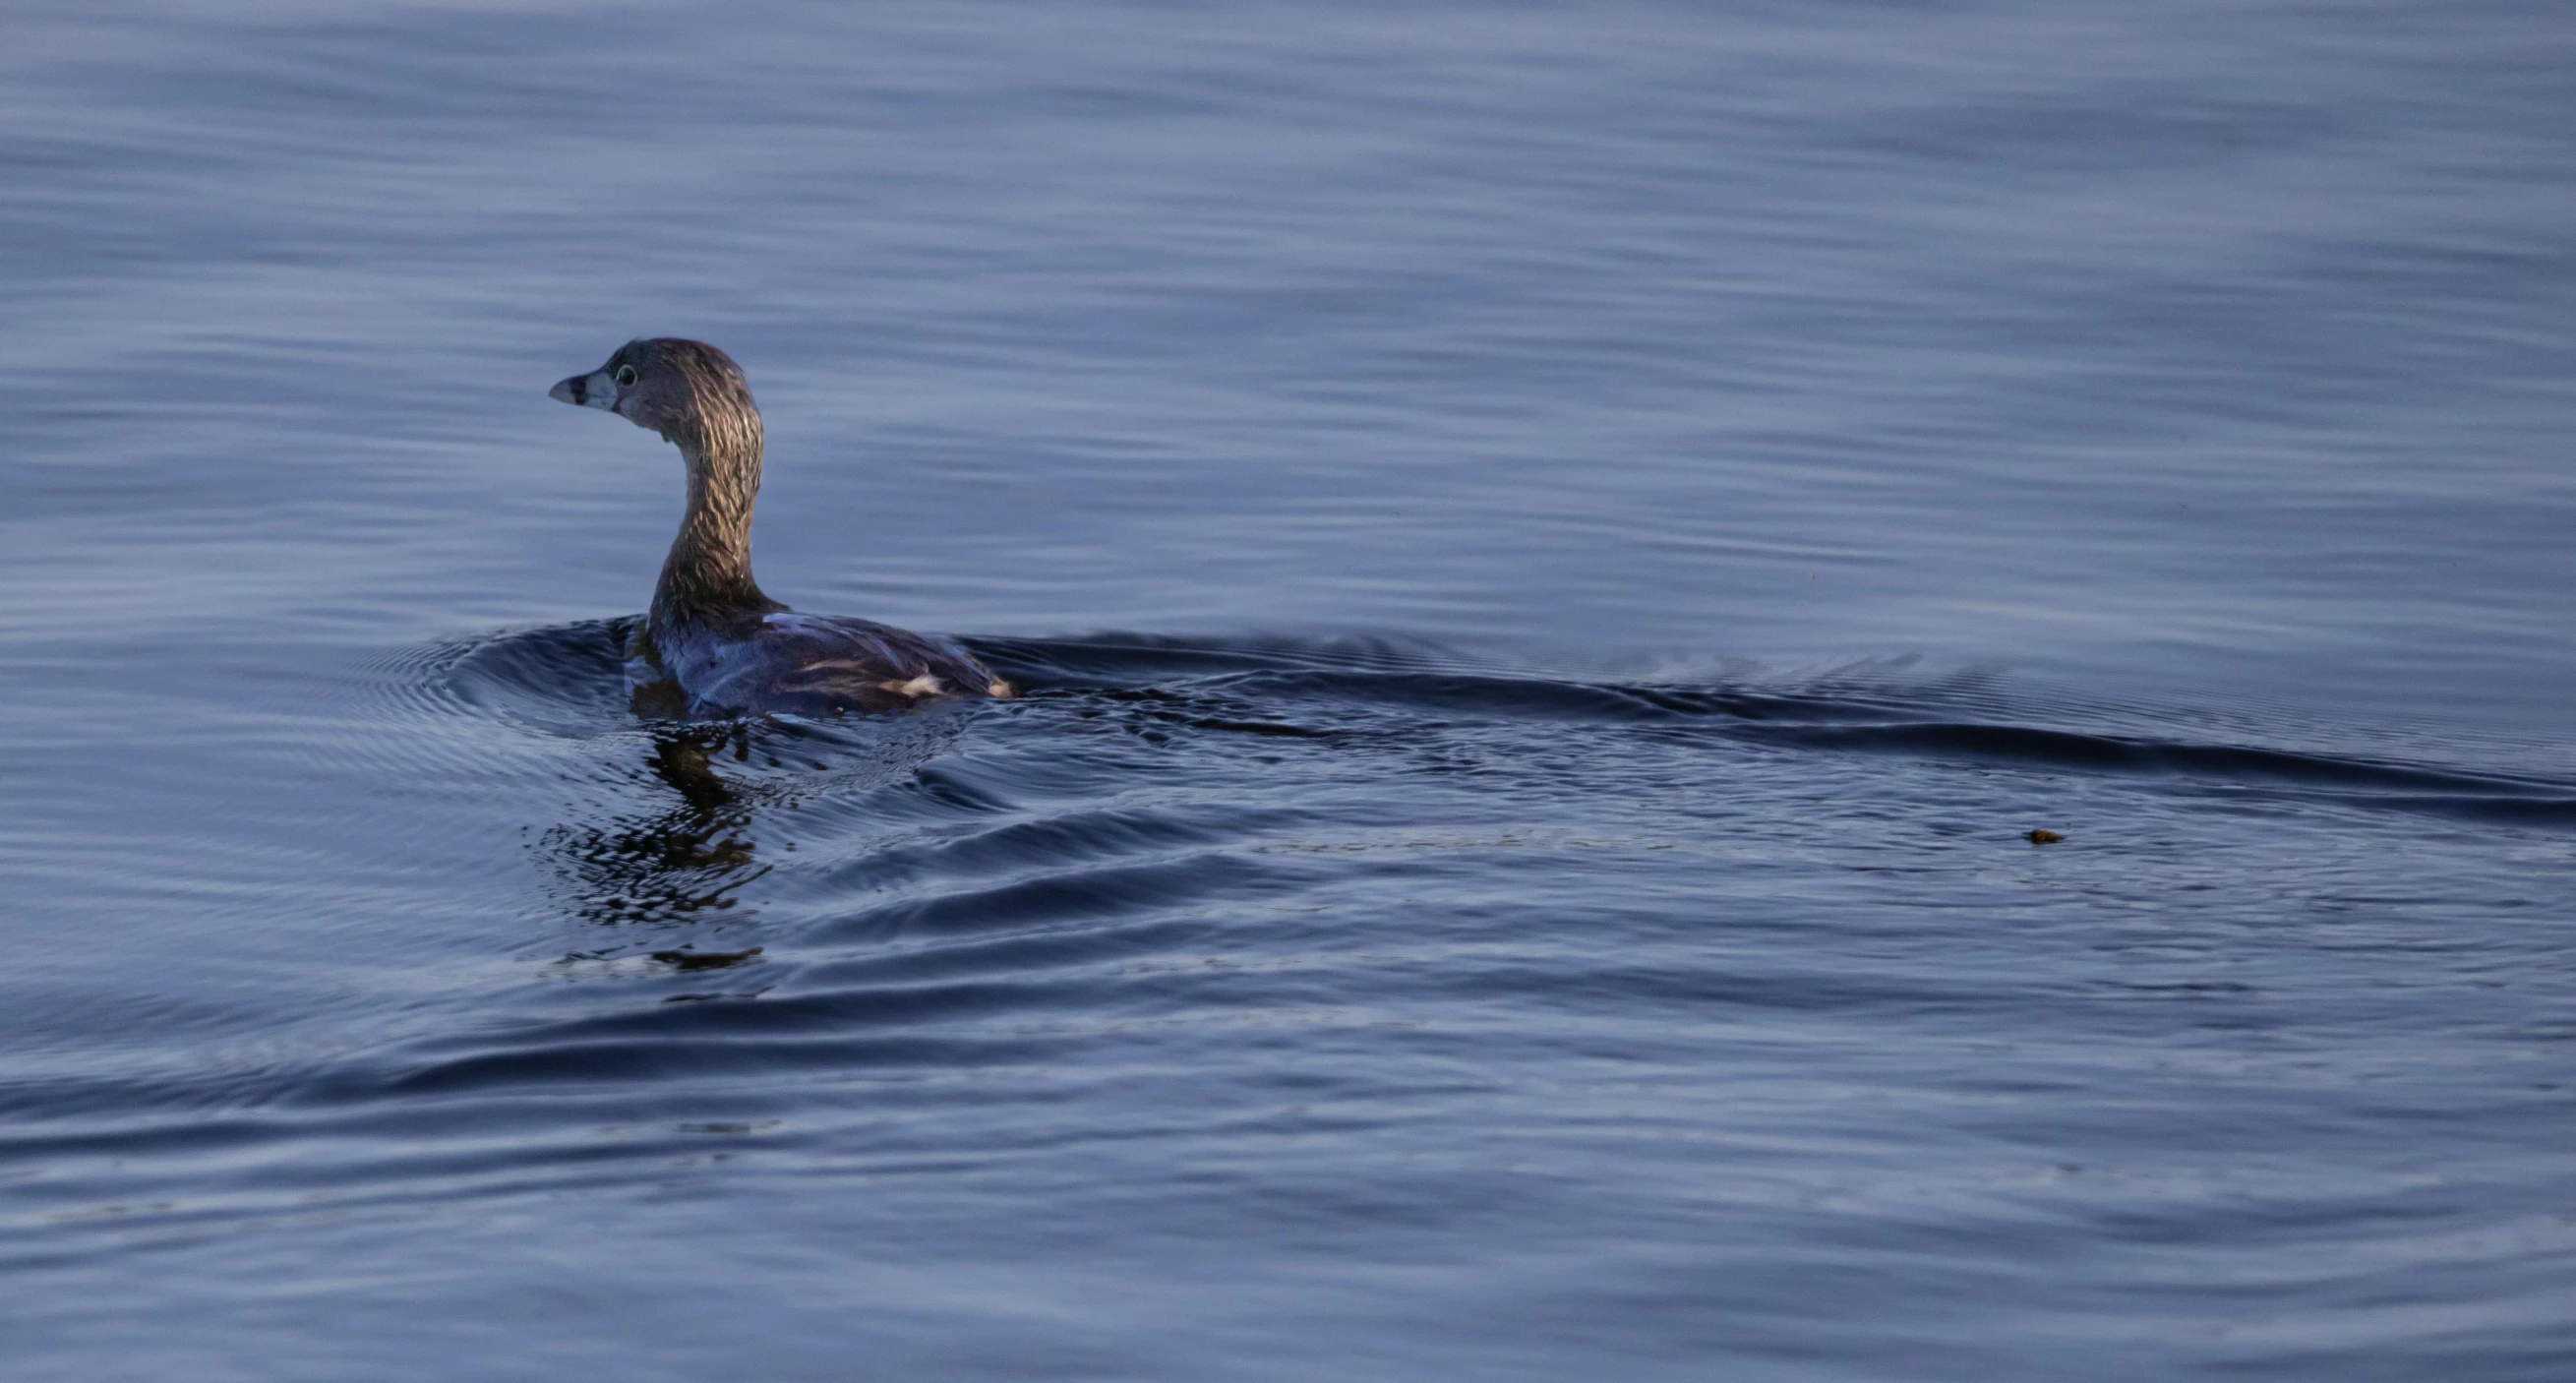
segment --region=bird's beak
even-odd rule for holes
[[[619,397],[618,385],[606,371],[569,377],[557,383],[548,393],[551,398],[570,404],[614,411]]]

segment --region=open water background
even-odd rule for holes
[[[2576,1375],[2576,762],[2567,717],[2576,635],[2576,22],[2549,3],[2162,3],[729,5],[15,4],[0,22],[0,878],[0,1375],[15,1381],[729,1378],[2558,1380]],[[680,501],[672,452],[543,391],[634,333],[704,336],[743,360],[771,423],[760,575],[791,604],[963,634],[1033,695],[960,715],[657,740],[616,699],[616,622],[642,607]]]

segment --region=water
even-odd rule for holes
[[[2563,1379],[2576,1364],[2570,685],[2576,32],[2547,5],[1930,5],[1253,7],[18,6],[0,29],[0,368],[13,387],[0,420],[0,873],[0,1376],[24,1380],[890,1378]],[[680,501],[671,452],[543,391],[633,333],[701,335],[744,361],[771,425],[760,575],[795,605],[963,634],[1030,697],[916,720],[658,736],[616,703],[616,630],[643,602]]]

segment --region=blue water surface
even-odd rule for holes
[[[32,1380],[939,1379],[2554,1380],[2576,1376],[2576,758],[2566,710],[2576,677],[2576,25],[2548,4],[2301,0],[1704,5],[308,4],[16,5],[0,25],[0,879],[0,1378]],[[1028,696],[900,720],[676,730],[627,713],[615,657],[679,513],[674,453],[544,390],[635,334],[701,336],[742,361],[769,420],[760,579],[794,605],[962,635]]]

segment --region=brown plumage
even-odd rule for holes
[[[709,719],[776,713],[822,716],[901,709],[961,697],[1009,697],[1013,691],[956,643],[862,620],[797,614],[761,591],[751,571],[750,532],[761,476],[765,440],[761,418],[739,366],[721,350],[696,340],[639,339],[619,348],[597,371],[561,380],[550,392],[559,401],[615,412],[679,447],[687,467],[687,510],[657,582],[650,611],[630,644],[626,675],[638,713],[676,719]]]

